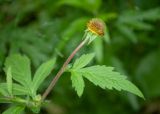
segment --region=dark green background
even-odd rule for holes
[[[103,64],[109,66],[114,66],[116,70],[128,76],[128,78],[142,90],[146,99],[145,101],[131,94],[124,92],[113,91],[107,90],[103,90],[95,86],[86,80],[85,79],[86,87],[83,95],[80,99],[72,87],[69,74],[65,73],[61,78],[52,92],[48,97],[52,102],[52,105],[43,108],[40,114],[160,114],[160,0],[0,0],[0,80],[2,83],[5,79],[5,75],[3,69],[3,65],[6,57],[11,54],[18,53],[26,54],[32,60],[32,71],[34,72],[37,67],[43,62],[56,55],[58,58],[55,70],[45,82],[39,92],[42,93],[66,58],[78,44],[80,42],[85,30],[87,21],[95,16],[101,18],[106,22],[107,28],[107,35],[102,39],[97,39],[90,45],[82,49],[76,56],[77,57],[84,53],[95,52],[96,54],[96,59],[90,64]],[[6,104],[0,104],[0,113],[9,106]],[[32,114],[27,109],[25,114]]]

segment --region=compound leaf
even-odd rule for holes
[[[83,92],[84,86],[84,82],[83,77],[87,79],[93,83],[93,84],[98,86],[102,88],[102,89],[106,89],[106,88],[110,89],[123,90],[130,92],[142,98],[144,98],[144,97],[141,91],[132,83],[128,80],[127,81],[127,77],[122,75],[116,71],[115,72],[113,67],[106,67],[105,65],[99,66],[101,65],[97,65],[89,67],[83,67],[85,66],[93,59],[94,55],[95,54],[86,54],[77,59],[73,65],[73,67],[69,70],[71,73],[71,77],[72,85],[75,89],[77,92],[78,96],[81,96]]]

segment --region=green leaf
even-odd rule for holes
[[[41,84],[50,73],[52,70],[56,61],[56,58],[54,58],[42,64],[37,70],[34,76],[32,84],[32,93],[34,93],[34,95]]]
[[[12,91],[13,91],[13,95],[29,95],[28,89],[27,89],[24,87],[18,84],[13,83],[12,86],[13,86]],[[8,89],[7,83],[0,83],[0,93],[4,96],[9,96],[8,90],[7,87]]]
[[[82,95],[84,88],[85,84],[84,86],[84,81],[81,74],[80,74],[76,72],[72,71],[71,73],[71,77],[72,85],[75,89],[75,92],[76,90],[79,97]]]
[[[90,81],[94,84],[98,86],[99,86],[104,89],[106,88],[111,89],[116,88],[114,89],[121,91],[119,90],[124,90],[132,93],[142,98],[144,98],[143,94],[141,92],[136,86],[126,79],[126,77],[117,72],[113,71],[113,67],[109,67],[96,65],[97,66],[85,67],[87,68],[78,69],[77,72],[84,76],[84,77]]]
[[[7,74],[6,72],[7,78],[7,88],[10,95],[12,96],[12,79],[11,68],[10,66],[7,70]]]
[[[22,114],[23,111],[25,107],[23,106],[22,106],[16,105],[18,106],[13,106],[9,108],[4,112],[1,114]]]
[[[0,103],[11,103],[13,102],[9,99],[4,97],[0,97]]]
[[[4,83],[0,83],[0,94],[3,96],[9,96],[9,94],[7,89],[7,85],[6,82],[4,86]]]
[[[81,57],[77,59],[73,65],[73,69],[77,69],[81,68],[85,66],[92,60],[95,55],[96,54],[92,53],[90,54],[85,54],[81,56]]]
[[[5,62],[5,70],[9,68],[7,67],[11,67],[12,69],[12,78],[27,88],[28,88],[29,92],[31,87],[31,86],[30,82],[31,84],[31,72],[30,65],[30,61],[28,57],[23,55],[24,56],[17,54],[13,55],[12,55],[8,57],[7,58]]]

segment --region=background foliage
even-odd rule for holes
[[[137,113],[142,114],[160,114],[160,93],[159,89],[160,85],[160,64],[159,60],[160,56],[160,32],[159,28],[160,24],[160,1],[158,0],[105,0],[33,0],[0,0],[0,80],[2,83],[5,79],[5,74],[3,70],[5,58],[9,55],[15,53],[21,53],[26,55],[31,59],[32,65],[32,71],[35,72],[39,65],[43,62],[54,56],[58,56],[57,65],[54,71],[58,70],[62,63],[69,54],[80,41],[85,29],[87,20],[94,17],[100,17],[106,22],[108,30],[107,34],[104,39],[98,39],[89,46],[82,49],[77,55],[77,57],[83,53],[92,52],[96,52],[96,58],[93,63],[104,64],[108,66],[113,66],[120,72],[128,76],[130,80],[136,84],[143,92],[147,100],[144,101],[130,94],[116,92],[107,90],[103,91],[86,80],[85,79],[86,87],[81,98],[78,98],[71,85],[71,81],[67,75],[62,76],[53,91],[48,98],[53,102],[48,106],[44,107],[41,113],[56,114],[113,114],[117,113],[126,114],[133,114]],[[55,74],[53,73],[42,86],[40,92],[44,91],[51,79]],[[8,105],[4,104],[0,106],[0,113],[4,111]],[[32,114],[27,109],[28,114]]]

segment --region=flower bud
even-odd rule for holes
[[[85,35],[85,40],[89,41],[88,42],[89,45],[93,40],[99,36],[104,36],[106,29],[105,23],[100,19],[96,18],[94,18],[90,20],[87,24],[87,29]]]
[[[97,35],[102,36],[104,35],[106,27],[105,28],[105,24],[103,20],[96,18],[94,18],[90,20],[87,24],[87,29],[91,32]]]

